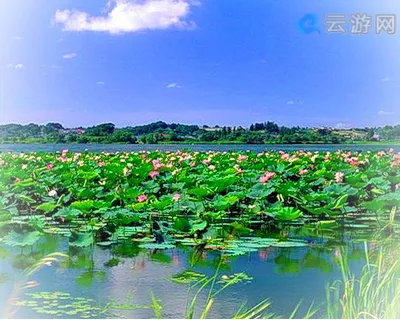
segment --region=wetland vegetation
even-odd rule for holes
[[[384,318],[398,316],[398,261],[399,213],[400,155],[392,150],[373,152],[336,151],[332,152],[229,152],[157,151],[102,153],[64,151],[56,153],[3,153],[0,157],[0,186],[1,248],[4,270],[0,278],[4,285],[12,283],[10,274],[18,274],[23,281],[8,293],[9,299],[5,306],[10,315],[14,313],[28,317],[40,316],[113,317],[129,316],[156,317],[275,317],[280,314],[296,317],[364,318],[373,317]],[[266,289],[266,296],[259,297],[260,286],[251,288],[254,279],[265,281],[265,271],[246,264],[265,261],[274,264],[268,275],[271,281],[285,283],[287,275],[298,275],[300,283],[307,280],[307,273],[335,274],[334,280],[325,276],[321,281],[332,284],[327,288],[319,284],[318,295],[309,291],[303,304],[295,295],[289,304],[274,309],[274,292]],[[136,286],[145,276],[146,263],[159,270],[151,273],[153,293],[146,292],[136,303],[132,302],[128,287],[109,297],[95,297],[89,289],[84,296],[74,296],[78,288],[100,288],[114,272],[122,272],[128,284],[127,263],[138,272]],[[76,278],[73,286],[58,291],[42,277],[35,279],[37,274],[49,273],[49,266]],[[156,287],[163,283],[156,275],[168,269],[173,266],[173,272],[168,271],[168,288],[180,291],[172,311],[166,307],[173,299],[158,292]],[[250,290],[247,308],[237,304],[229,304],[229,295],[224,295],[235,284],[244,295]],[[215,312],[228,302],[227,310]],[[288,293],[281,289],[279,295]],[[49,277],[57,277],[57,271]]]

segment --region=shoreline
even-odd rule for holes
[[[231,141],[223,141],[219,142],[173,142],[149,143],[144,144],[138,143],[87,143],[65,142],[60,143],[54,142],[0,142],[0,145],[65,145],[93,146],[94,145],[119,145],[126,146],[130,145],[135,146],[150,146],[183,145],[237,145],[260,146],[347,146],[362,145],[381,146],[379,145],[388,146],[400,146],[400,141],[376,142],[363,142],[341,143],[337,144],[331,143],[322,143],[317,142],[309,143],[262,143],[258,144],[250,143],[246,143]]]

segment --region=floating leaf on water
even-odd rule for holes
[[[16,231],[12,230],[6,236],[3,240],[3,242],[10,246],[15,247],[19,246],[21,247],[30,246],[34,244],[38,241],[40,237],[40,233],[36,231],[23,233],[23,234],[15,232]]]
[[[239,250],[223,250],[222,253],[227,256],[236,256],[245,255],[249,253],[251,251],[247,250],[237,249]]]
[[[113,243],[113,241],[104,241],[100,242],[96,242],[96,245],[100,246],[105,247],[111,246]]]
[[[198,244],[194,239],[190,238],[182,238],[184,239],[179,239],[175,241],[182,245],[187,246],[196,246]]]
[[[189,270],[186,270],[171,277],[170,280],[179,283],[185,283],[187,284],[204,280],[207,278],[206,275]]]
[[[281,242],[276,242],[271,245],[274,247],[280,247],[284,248],[297,247],[303,247],[307,246],[307,244],[303,242],[291,241],[279,241]]]
[[[328,220],[324,221],[318,221],[316,225],[317,228],[322,230],[327,229],[337,228],[338,227],[338,223],[334,220]]]
[[[243,272],[241,273],[239,273],[228,276],[229,275],[223,275],[219,281],[217,282],[221,284],[226,284],[233,285],[244,282],[247,283],[254,279],[250,276]]]
[[[167,249],[171,249],[176,247],[175,245],[166,243],[143,243],[145,244],[140,244],[139,247],[145,249],[158,249],[162,250]]]
[[[152,237],[145,237],[141,238],[136,238],[132,239],[133,242],[146,243],[152,243],[156,240]]]
[[[347,224],[346,223],[345,228],[354,229],[371,229],[371,226],[364,224]]]

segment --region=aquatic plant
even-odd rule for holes
[[[342,275],[342,279],[334,282],[327,287],[327,296],[326,313],[329,318],[379,319],[396,319],[400,318],[400,264],[399,234],[397,232],[399,225],[395,218],[397,211],[395,207],[391,211],[391,215],[390,219],[382,229],[378,230],[375,235],[375,240],[369,243],[364,242],[364,251],[366,263],[362,270],[360,275],[356,276],[350,267],[349,260],[348,251],[343,248],[337,252],[337,260],[339,264]],[[387,234],[388,229],[393,233]]]
[[[154,246],[175,246],[181,238],[193,239],[198,243],[204,243],[216,237],[251,235],[265,225],[282,229],[293,224],[314,226],[320,229],[330,227],[338,226],[348,228],[379,228],[387,221],[390,208],[400,204],[400,173],[397,167],[392,165],[399,155],[392,152],[364,153],[341,151],[333,153],[296,151],[290,154],[279,152],[247,153],[235,152],[179,152],[83,153],[72,153],[65,150],[62,154],[42,153],[16,154],[12,153],[0,154],[0,225],[3,236],[0,241],[27,246],[38,234],[58,232],[70,237],[71,244],[77,246],[90,246],[98,242],[104,246],[128,239],[151,238]],[[13,233],[16,224],[29,227]]]

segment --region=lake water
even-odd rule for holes
[[[249,150],[255,152],[260,152],[268,150],[297,151],[295,150],[320,151],[333,151],[340,150],[363,151],[375,151],[386,150],[392,148],[400,152],[400,146],[386,145],[359,145],[355,144],[347,145],[256,145],[236,144],[206,145],[196,144],[192,145],[188,144],[138,145],[114,144],[0,144],[0,152],[55,152],[67,149],[73,152],[81,152],[85,151],[98,152],[114,152],[152,150],[171,151],[184,150],[186,149],[196,151],[245,151]]]
[[[183,247],[161,251],[139,249],[135,244],[129,242],[109,248],[97,246],[93,248],[76,248],[68,246],[68,239],[50,235],[43,238],[31,248],[27,247],[23,250],[0,245],[0,308],[3,312],[0,317],[29,318],[55,318],[58,314],[46,314],[46,310],[62,310],[72,303],[69,298],[56,300],[37,300],[28,294],[43,292],[60,292],[70,295],[71,299],[94,299],[87,304],[101,308],[113,300],[118,304],[127,304],[141,306],[134,310],[110,310],[103,314],[87,314],[86,317],[110,317],[145,318],[154,318],[154,311],[145,307],[151,305],[151,292],[160,300],[163,307],[162,313],[164,318],[184,318],[188,285],[171,282],[170,277],[186,270],[191,270],[210,276],[215,274],[220,255],[217,251],[207,251],[194,255],[192,247]],[[314,238],[308,246],[295,248],[269,248],[239,256],[226,258],[219,271],[220,276],[244,272],[253,278],[251,282],[238,284],[229,288],[216,297],[215,303],[209,316],[213,318],[231,318],[245,301],[250,308],[268,297],[272,305],[269,311],[287,317],[300,301],[304,300],[297,317],[303,316],[311,303],[325,303],[326,285],[341,277],[336,258],[338,248],[345,243],[348,249],[352,270],[358,273],[364,263],[363,243],[352,243],[348,241],[351,237],[326,238]],[[69,255],[70,260],[65,263],[45,266],[29,278],[23,277],[22,270],[28,265],[36,262],[46,255],[59,250]],[[9,307],[24,300],[36,301],[39,312],[34,311],[34,306]],[[200,294],[197,312],[203,309],[207,290]],[[35,281],[35,287],[21,290],[21,285],[28,281]],[[62,317],[79,318],[85,314],[78,313],[73,315],[62,315]]]

